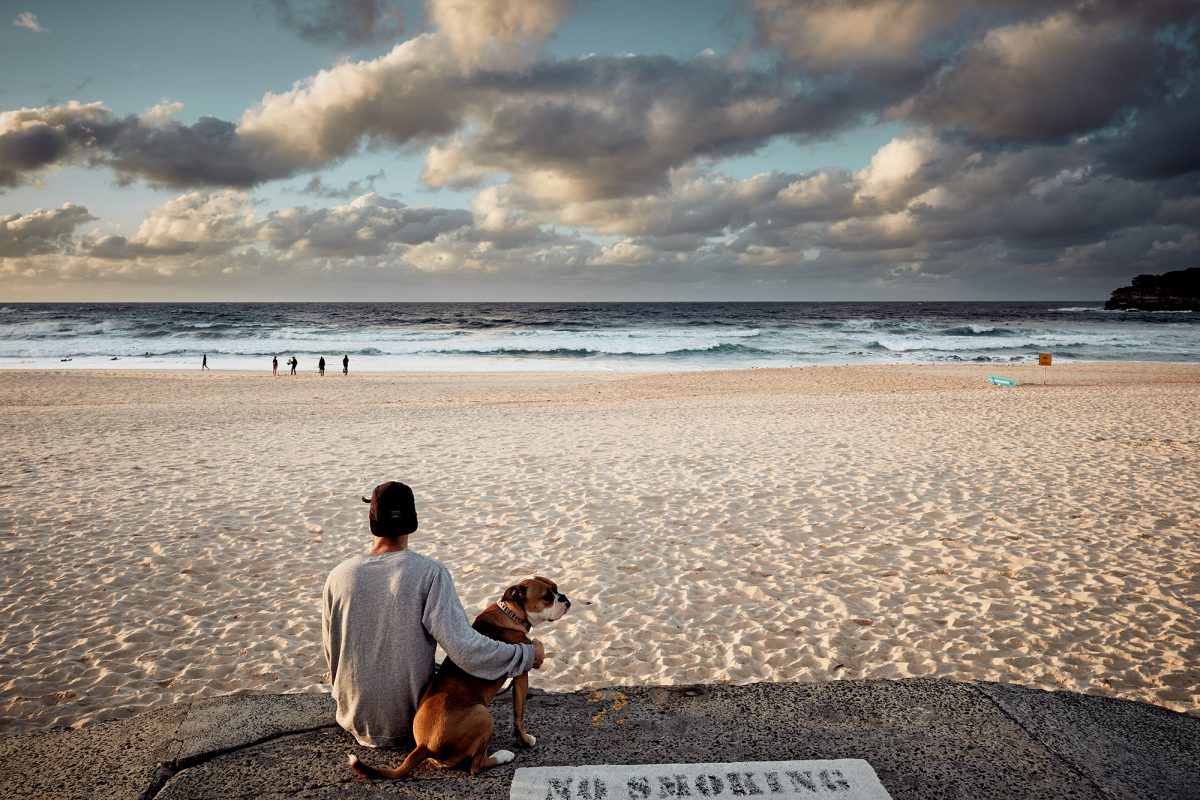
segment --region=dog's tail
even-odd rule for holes
[[[418,745],[406,758],[400,766],[395,768],[384,768],[371,766],[363,762],[353,754],[348,754],[348,761],[350,768],[363,777],[374,779],[396,779],[406,777],[422,763],[433,753],[422,745]]]

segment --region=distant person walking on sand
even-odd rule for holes
[[[290,366],[290,375],[297,375],[297,368],[298,362],[295,356],[291,356],[288,362]]]
[[[347,353],[343,358],[342,362],[343,368],[343,375],[348,375],[349,358]]]
[[[273,356],[272,361],[272,372],[273,376],[277,376],[277,371],[278,363],[277,356]]]
[[[452,661],[470,674],[490,680],[540,668],[545,654],[541,641],[518,645],[488,638],[471,627],[447,569],[440,561],[408,549],[408,538],[419,527],[413,494],[407,485],[389,480],[373,489],[368,522],[375,541],[367,552],[347,558],[330,572],[322,596],[322,632],[324,654],[329,665],[337,723],[367,747],[403,747],[411,743],[411,728],[421,691],[434,673],[434,650],[439,643]]]
[[[322,355],[319,359],[318,366],[319,374],[323,377],[325,370],[325,360]]]
[[[207,355],[203,353],[202,358],[202,370],[205,370],[209,369],[207,362]]]

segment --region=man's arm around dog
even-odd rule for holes
[[[323,593],[323,636],[339,724],[367,747],[406,747],[410,742],[410,732],[420,695],[433,672],[435,647],[439,642],[453,661],[469,672],[488,679],[520,675],[536,665],[534,645],[513,645],[486,638],[471,628],[446,567],[438,561],[407,549],[378,555],[355,556],[331,571]]]

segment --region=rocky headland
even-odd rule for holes
[[[1105,304],[1106,310],[1183,311],[1200,311],[1200,266],[1188,269],[1170,272],[1160,275],[1139,275],[1134,278],[1131,285],[1116,289]]]

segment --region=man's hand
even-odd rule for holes
[[[540,640],[534,639],[532,642],[535,648],[535,654],[533,664],[533,669],[538,669],[542,666],[545,656],[545,652],[544,647]]]

